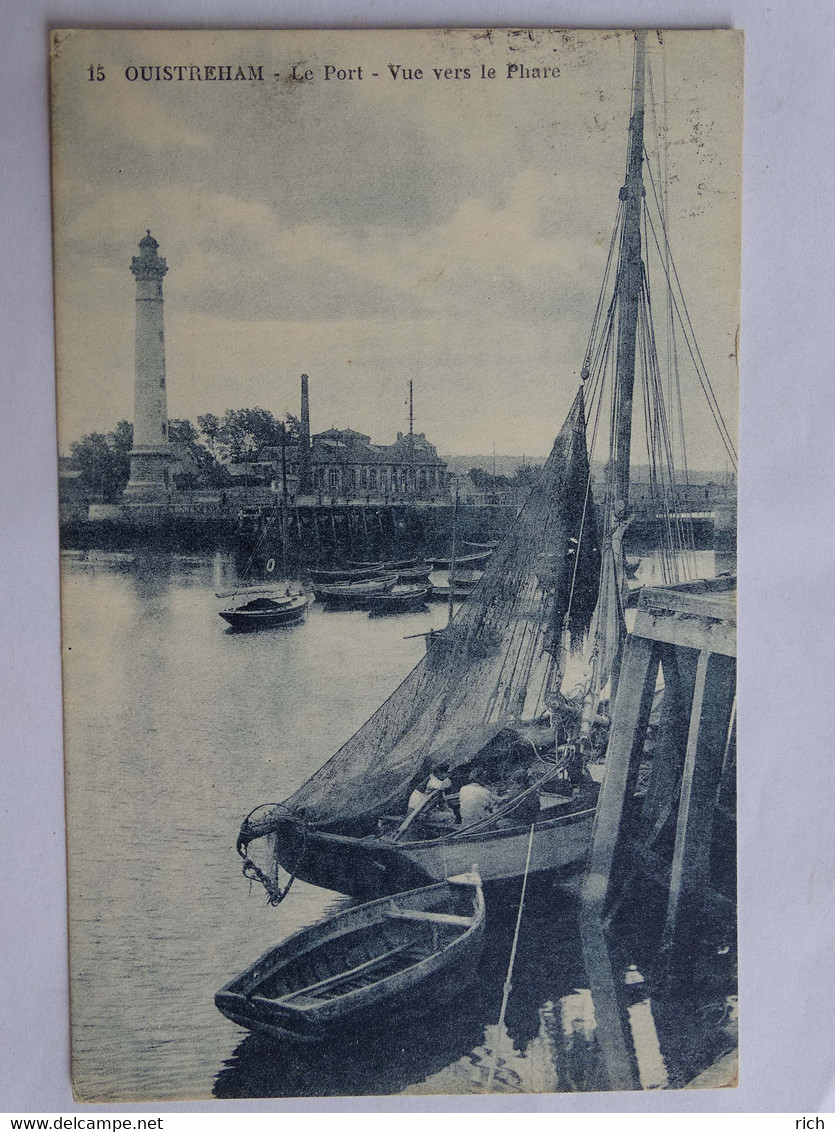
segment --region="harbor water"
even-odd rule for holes
[[[281,939],[349,902],[347,898],[297,882],[278,909],[242,877],[234,845],[242,817],[259,803],[279,801],[293,791],[363,723],[424,653],[423,633],[446,623],[444,604],[388,618],[312,605],[303,625],[235,635],[220,621],[215,593],[234,581],[232,565],[223,559],[76,553],[63,558],[63,593],[74,1083],[79,1099],[96,1101],[242,1097],[577,1091],[612,1087],[612,1034],[602,1020],[615,1017],[622,1029],[633,1088],[681,1088],[735,1045],[735,949],[733,925],[712,925],[694,940],[686,977],[662,973],[651,893],[624,910],[623,928],[609,946],[591,945],[580,926],[576,896],[545,881],[529,887],[504,1027],[497,1027],[519,896],[517,888],[488,904],[487,943],[475,982],[460,999],[416,1002],[413,1019],[344,1036],[337,1044],[303,1047],[272,1044],[234,1027],[214,1007],[215,990]],[[714,569],[712,552],[699,552],[708,574]],[[648,561],[638,577],[653,581]]]

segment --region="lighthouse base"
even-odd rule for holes
[[[149,447],[133,449],[130,453],[130,476],[124,492],[124,502],[128,504],[163,504],[168,501],[171,489],[171,481],[170,468],[172,457],[168,446],[156,448]]]

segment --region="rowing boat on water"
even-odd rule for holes
[[[364,569],[371,568],[390,573],[415,567],[419,565],[419,561],[417,557],[403,560],[377,561],[369,561],[349,560],[348,566],[353,569]]]
[[[365,602],[371,614],[392,613],[413,611],[421,606],[427,599],[431,588],[427,585],[397,585],[388,592],[370,596]]]
[[[236,631],[249,631],[277,627],[297,623],[303,618],[310,600],[302,594],[279,597],[261,596],[250,599],[241,604],[219,611],[219,615]]]
[[[396,576],[360,580],[329,583],[319,582],[313,583],[312,588],[317,600],[331,605],[352,606],[362,605],[368,597],[385,593],[393,589],[396,583]]]
[[[492,549],[478,553],[455,557],[454,564],[457,566],[465,565],[470,566],[474,566],[479,563],[485,563],[491,556],[493,552]],[[435,558],[431,561],[435,569],[446,569],[451,567],[453,563],[452,558]]]
[[[484,574],[484,570],[472,569],[464,569],[460,570],[456,569],[454,576],[451,580],[451,584],[458,588],[465,589],[471,589],[480,581]]]
[[[329,584],[334,583],[366,580],[381,576],[386,573],[394,573],[393,570],[385,571],[378,565],[369,564],[362,567],[327,570],[317,569],[308,569],[307,573],[312,582]]]
[[[379,1013],[388,1018],[400,1012],[432,1007],[441,995],[445,1003],[473,980],[484,937],[485,907],[479,874],[470,872],[433,885],[348,909],[289,937],[221,989],[215,996],[216,1007],[229,1019],[246,1028],[280,1040],[318,1041]]]

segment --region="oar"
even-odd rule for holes
[[[392,836],[392,840],[396,840],[412,823],[419,814],[423,812],[438,795],[443,793],[443,789],[436,789],[429,794],[420,805],[410,812]]]

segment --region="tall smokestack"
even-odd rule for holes
[[[310,430],[308,374],[301,374],[301,415],[300,422],[301,428],[300,441],[299,478],[299,495],[312,495],[312,489],[310,459]]]

